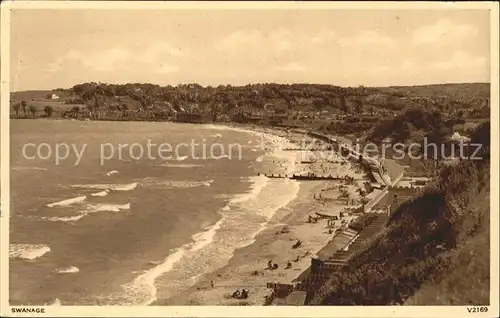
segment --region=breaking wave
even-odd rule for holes
[[[33,260],[42,256],[52,250],[47,245],[39,244],[9,244],[9,259],[20,259]]]
[[[134,183],[122,184],[79,184],[71,185],[71,188],[88,189],[102,190],[117,191],[130,191],[136,188],[138,184],[137,182],[132,182]]]
[[[42,220],[54,222],[73,222],[77,221],[85,216],[85,214],[78,214],[80,215],[72,216],[54,217],[41,217]]]
[[[53,302],[49,304],[47,303],[44,304],[44,306],[61,306],[62,304],[61,302],[57,297]]]
[[[130,210],[130,203],[122,204],[115,204],[103,203],[101,204],[89,204],[85,205],[84,209],[76,215],[72,216],[63,216],[43,217],[39,218],[46,221],[57,222],[75,222],[92,213],[101,212],[119,212],[123,210]]]
[[[110,176],[114,174],[116,174],[119,172],[117,170],[113,170],[108,172],[107,171],[106,176]]]
[[[37,167],[33,167],[25,166],[27,167],[18,166],[15,166],[11,167],[11,170],[18,171],[30,170],[33,171],[48,171],[48,169],[46,168]]]
[[[122,210],[129,210],[130,208],[130,203],[126,203],[128,204],[91,204],[87,205],[83,213],[85,214],[99,212],[118,212]]]
[[[195,181],[176,181],[164,180],[156,178],[145,178],[142,183],[143,186],[148,187],[155,187],[178,188],[194,188],[204,186],[210,186],[215,180]]]
[[[261,176],[249,178],[251,189],[246,193],[234,196],[227,205],[219,211],[221,219],[204,231],[191,236],[193,241],[174,250],[160,264],[138,276],[130,283],[123,285],[124,292],[119,303],[148,305],[156,300],[158,292],[156,282],[158,278],[168,275],[169,291],[162,290],[162,298],[175,290],[186,289],[193,285],[199,276],[226,265],[236,249],[253,243],[257,234],[263,230],[276,211],[285,206],[297,196],[299,187],[297,182],[290,180],[276,180],[271,183],[268,178]]]
[[[174,160],[179,161],[183,161],[187,159],[189,157],[187,156],[180,156],[173,159]]]
[[[74,266],[70,266],[61,268],[55,270],[56,273],[64,274],[77,273],[79,272],[79,268],[78,268]]]
[[[85,196],[79,196],[77,197],[68,199],[52,203],[50,203],[46,205],[47,207],[62,206],[68,206],[73,204],[82,202],[82,201],[86,200],[87,197]]]
[[[98,192],[95,193],[92,193],[91,196],[106,196],[110,193],[106,190]]]
[[[166,163],[158,165],[163,167],[180,168],[190,168],[199,167],[203,167],[203,165],[193,164],[173,164]]]

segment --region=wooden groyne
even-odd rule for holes
[[[291,179],[300,180],[307,180],[311,181],[318,180],[349,180],[347,179],[352,178],[347,175],[343,176],[323,175],[325,176],[311,175],[293,175],[289,178]]]
[[[264,176],[268,178],[289,178],[289,176],[285,174],[263,174],[259,173],[256,175],[260,176]]]
[[[348,175],[338,176],[340,175],[333,176],[335,175],[325,175],[321,176],[315,175],[299,175],[293,174],[289,175],[285,174],[275,174],[259,173],[256,175],[260,176],[264,176],[268,178],[286,178],[295,180],[306,181],[330,180],[351,180],[355,179],[353,178]]]
[[[286,151],[308,151],[312,152],[325,151],[333,151],[333,148],[331,147],[327,147],[323,148],[284,148],[281,150]]]

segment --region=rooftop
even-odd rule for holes
[[[332,255],[343,248],[356,236],[357,232],[351,230],[349,231],[344,231],[339,234],[335,235],[333,239],[324,247],[317,253],[319,260],[324,261],[328,261]]]

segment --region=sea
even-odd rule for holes
[[[225,126],[148,122],[116,122],[56,120],[12,120],[10,126],[10,196],[9,288],[11,305],[150,305],[159,298],[168,299],[194,285],[200,277],[226,265],[236,249],[252,244],[276,211],[290,203],[298,194],[298,183],[285,179],[269,179],[256,174],[265,162],[284,141],[280,138]],[[166,149],[173,148],[169,155],[158,156],[159,144]]]

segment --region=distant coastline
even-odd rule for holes
[[[173,86],[162,86],[144,83],[126,84],[122,85],[90,82],[76,85],[70,88],[40,91],[11,92],[10,109],[10,119],[37,118],[63,118],[81,120],[127,121],[208,123],[221,124],[245,124],[267,126],[298,127],[314,129],[341,135],[364,136],[383,119],[393,119],[409,108],[421,108],[429,112],[438,111],[444,119],[460,122],[466,119],[470,121],[480,121],[489,117],[489,103],[490,83],[473,83],[407,86],[375,87],[345,87],[323,84],[283,84],[269,83],[251,84],[244,86],[221,85],[216,87],[204,87],[195,83]]]

